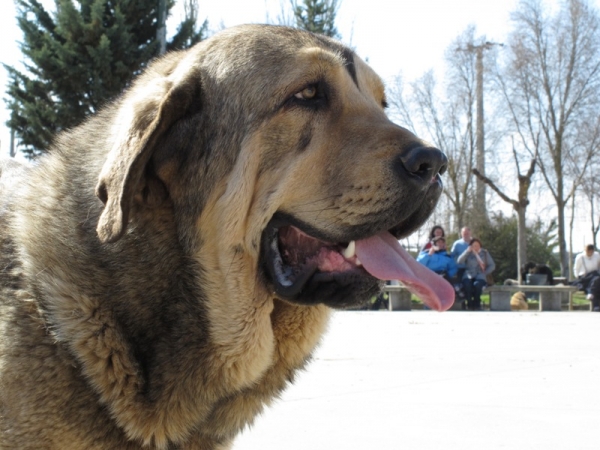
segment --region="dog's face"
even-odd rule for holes
[[[287,28],[252,26],[229,30],[177,59],[162,62],[166,88],[155,88],[134,106],[123,132],[117,131],[116,146],[104,168],[97,192],[106,205],[98,229],[101,240],[117,240],[126,229],[132,199],[153,197],[147,194],[158,183],[172,202],[182,243],[196,256],[207,272],[237,279],[236,285],[295,303],[349,307],[364,301],[379,290],[386,270],[373,260],[387,257],[398,261],[392,241],[408,235],[423,224],[434,208],[442,190],[440,175],[445,170],[446,156],[405,129],[390,122],[385,113],[384,87],[378,76],[351,51],[329,39]],[[392,274],[410,272],[407,280],[411,284],[414,266],[388,261],[391,266],[399,266]],[[148,82],[142,79],[129,95],[129,102],[135,103],[141,85]],[[155,117],[147,112],[157,109]],[[416,292],[424,288],[415,284]]]

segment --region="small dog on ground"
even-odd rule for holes
[[[528,305],[526,296],[524,292],[520,291],[514,293],[511,298],[510,301],[511,310],[516,311],[524,310],[528,310]]]

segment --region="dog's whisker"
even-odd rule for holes
[[[301,207],[330,200],[335,198],[339,198],[343,196],[343,194],[335,194],[333,195],[313,200],[309,202],[303,203],[299,203],[297,206]]]

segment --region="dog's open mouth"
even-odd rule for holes
[[[384,280],[399,280],[412,292],[422,299],[430,308],[441,311],[449,309],[454,302],[454,288],[441,277],[414,260],[389,231],[383,231],[376,235],[350,242],[333,243],[313,237],[296,226],[271,221],[263,235],[262,262],[278,296],[289,301],[305,304],[323,303],[338,308],[358,306],[380,291]]]

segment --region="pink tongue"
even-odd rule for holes
[[[378,235],[362,240],[356,241],[356,255],[366,270],[373,276],[382,280],[397,280],[402,282],[409,290],[420,298],[429,307],[438,311],[444,311],[450,308],[454,302],[455,293],[453,287],[442,277],[416,261],[408,253],[389,232],[383,232]]]

